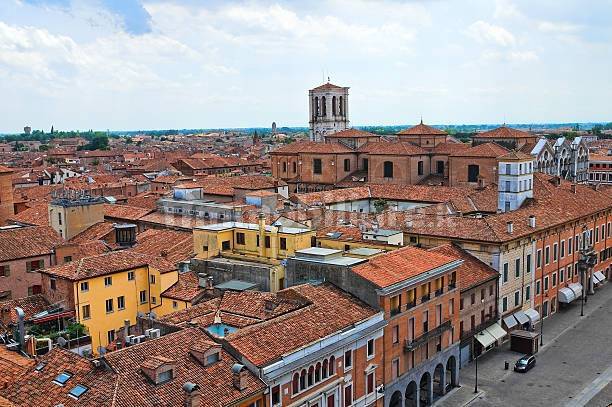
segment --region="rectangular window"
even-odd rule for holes
[[[520,259],[516,259],[515,262],[515,276],[516,278],[520,277]]]
[[[367,355],[368,359],[374,357],[375,351],[375,346],[374,339],[370,339],[367,343]]]
[[[548,290],[549,282],[549,278],[547,275],[544,279],[544,291],[547,291]]]
[[[110,313],[113,312],[113,299],[107,299],[106,302],[105,306],[106,310],[106,313]]]
[[[80,289],[82,292],[86,292],[89,291],[89,285],[87,281],[85,281],[80,283]]]
[[[418,161],[417,167],[418,175],[423,175],[424,173],[424,162],[422,161]]]
[[[54,278],[50,278],[50,289],[52,290],[56,290],[57,286],[56,288],[56,279]]]
[[[135,273],[133,271],[129,271],[128,274],[128,281],[133,281],[135,278]]]
[[[531,295],[530,290],[530,286],[526,286],[525,289],[525,301],[529,301],[531,297],[529,296]]]
[[[597,227],[599,226],[595,227],[595,241],[598,242],[599,242],[599,227]]]
[[[556,262],[558,258],[558,244],[556,243],[554,243],[553,248],[553,262]]]
[[[399,359],[397,358],[392,360],[392,379],[394,379],[398,378],[400,374]]]
[[[317,158],[316,158],[314,159],[313,160],[313,170],[314,174],[322,174],[322,160]]]
[[[545,263],[547,266],[550,262],[550,247],[548,246],[546,246],[545,251]]]
[[[526,273],[530,273],[532,268],[531,266],[531,262],[532,258],[531,254],[527,254],[526,259]]]
[[[353,353],[352,350],[346,350],[344,354],[344,366],[345,370],[352,368],[352,357]]]
[[[399,343],[399,326],[397,325],[393,327],[392,328],[392,343],[395,344]]]
[[[573,238],[569,238],[568,241],[568,255],[571,255],[573,251]]]
[[[374,392],[375,390],[374,382],[375,384],[374,377],[374,372],[372,372],[367,375],[367,381],[366,379],[367,385],[367,394],[370,394]]]
[[[147,294],[146,290],[141,290],[139,294],[140,303],[143,304],[147,302]]]
[[[565,279],[565,271],[564,269],[560,269],[559,272],[559,277],[560,283],[563,283]]]
[[[111,330],[107,332],[107,339],[108,343],[112,343],[115,339],[115,331],[113,330]]]
[[[150,282],[151,284],[155,284],[156,280],[156,276],[154,275],[150,275]]]
[[[344,159],[344,170],[345,172],[349,172],[350,170],[350,159]]]
[[[172,304],[173,309],[177,309],[178,307],[178,303],[177,301],[173,301]]]
[[[565,256],[565,241],[563,240],[561,241],[560,250],[560,258],[564,258]]]
[[[152,304],[156,304],[157,303],[156,298],[157,297],[153,296],[151,298],[151,302]]]
[[[237,232],[236,235],[236,244],[243,245],[245,245],[245,234],[241,232]]]
[[[541,286],[539,279],[537,282],[536,280],[536,295],[539,295],[540,294]]]
[[[283,237],[281,237],[280,240],[280,250],[287,250],[287,239]]]
[[[29,272],[33,272],[41,269],[44,268],[44,260],[36,260],[32,261],[26,262],[26,271]]]
[[[270,236],[265,236],[265,248],[269,248],[271,247],[271,243]]]
[[[555,287],[556,285],[557,279],[557,275],[558,274],[554,273],[552,275],[552,287]]]
[[[508,271],[509,267],[508,263],[504,263],[503,266],[503,274],[502,278],[503,278],[502,282],[505,283],[508,281]]]
[[[63,258],[64,263],[71,262],[72,260],[72,256],[64,256],[64,260]]]
[[[541,249],[538,249],[537,252],[536,263],[536,267],[539,268],[541,267],[542,253]]]
[[[454,300],[452,297],[449,301],[449,314],[451,317],[454,313]]]
[[[0,265],[0,277],[6,277],[10,276],[10,265],[6,264],[8,265]]]
[[[112,276],[108,276],[104,278],[104,283],[105,287],[113,286],[112,285]]]
[[[520,292],[518,291],[517,290],[514,294],[514,305],[517,306],[520,304]]]
[[[502,311],[505,312],[507,311],[508,307],[508,301],[507,297],[503,297],[502,302]]]
[[[123,296],[121,296],[117,298],[117,308],[121,310],[124,309],[125,309],[125,297]]]
[[[567,279],[570,280],[571,280],[572,276],[572,265],[568,265],[567,268]]]
[[[87,319],[91,318],[90,309],[90,305],[83,305],[82,308],[82,317],[83,319]]]
[[[351,384],[344,386],[344,406],[347,407],[348,407],[352,405],[352,400],[353,396],[352,391],[352,386]]]

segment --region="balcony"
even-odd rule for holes
[[[454,280],[453,282],[449,282],[448,286],[448,290],[451,290],[456,288],[456,283]]]
[[[400,313],[401,311],[401,307],[394,307],[396,308],[391,308],[390,313],[391,316],[394,316]]]
[[[416,299],[413,299],[413,300],[407,303],[406,306],[406,310],[408,310],[416,306]]]
[[[444,291],[443,288],[440,288],[436,290],[435,293],[435,297],[437,297],[443,294]]]
[[[430,300],[431,296],[430,294],[426,294],[428,295],[423,295],[421,298],[421,303],[423,303]]]
[[[485,314],[485,322],[479,324],[472,329],[460,333],[460,340],[463,341],[471,337],[481,331],[496,323],[498,319],[498,314],[494,314],[492,317],[490,314]]]
[[[426,343],[431,339],[441,336],[445,331],[452,329],[451,320],[447,320],[435,328],[423,334],[419,337],[413,340],[406,339],[405,344],[404,351],[412,351],[422,345]]]

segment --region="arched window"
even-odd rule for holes
[[[344,111],[343,98],[341,95],[339,98],[339,112],[340,116],[342,116],[344,115]]]
[[[479,171],[479,166],[474,164],[470,165],[468,165],[468,182],[476,182],[478,181]]]
[[[322,379],[326,379],[328,376],[328,361],[326,360],[323,361],[322,370]]]
[[[383,176],[386,178],[393,178],[393,162],[389,161],[385,161],[383,165]]]
[[[315,107],[315,117],[318,117],[320,114],[320,108],[319,101],[318,97],[315,97],[314,101]]]
[[[332,99],[332,112],[333,116],[336,116],[337,114],[337,103],[336,96],[333,96]]]
[[[293,375],[292,384],[292,392],[293,394],[297,394],[299,391],[299,375],[300,374],[296,373]]]
[[[300,375],[300,390],[304,390],[306,387],[306,370],[302,370],[301,374]]]
[[[335,371],[335,357],[333,356],[330,357],[329,366],[329,374],[330,376],[334,375]]]
[[[287,171],[287,164],[288,163],[284,162],[282,164],[283,173],[286,173]]]
[[[314,367],[312,366],[311,365],[308,371],[308,387],[312,386],[314,383]]]
[[[293,173],[296,173],[297,171],[297,163],[295,162],[293,162]]]
[[[322,363],[318,362],[315,369],[315,382],[319,382],[321,379],[321,364]]]
[[[326,99],[324,95],[321,99],[321,106],[322,116],[325,117],[326,117]]]

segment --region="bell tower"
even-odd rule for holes
[[[349,87],[341,87],[330,83],[328,77],[328,82],[313,89],[309,90],[309,111],[310,115],[309,124],[311,141],[323,142],[325,135],[333,134],[340,131],[345,130],[349,127],[348,110],[348,93]]]

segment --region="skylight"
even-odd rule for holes
[[[89,388],[85,386],[80,384],[78,384],[69,391],[69,395],[77,399],[79,399],[88,389]]]
[[[66,372],[62,372],[55,378],[53,382],[62,386],[73,376],[72,373]]]
[[[48,363],[44,362],[39,363],[35,368],[35,371],[39,372],[43,370],[43,369],[46,365]]]

